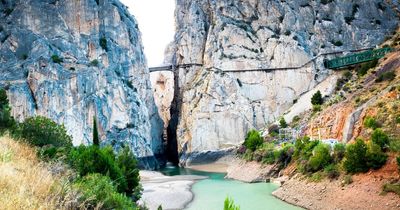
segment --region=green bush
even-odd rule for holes
[[[399,155],[396,159],[398,167],[399,171],[400,169],[400,157]]]
[[[311,104],[314,105],[321,105],[323,104],[323,100],[321,92],[319,90],[312,96],[311,100]]]
[[[67,156],[69,151],[70,151],[70,148],[64,147],[56,147],[52,145],[47,145],[38,149],[37,153],[38,157],[46,161],[54,160],[58,160],[63,159]]]
[[[334,162],[337,163],[341,162],[345,155],[345,153],[346,149],[345,144],[339,143],[334,145],[332,157]]]
[[[125,189],[125,193],[129,194],[127,195],[132,195],[134,200],[135,201],[139,200],[141,196],[142,188],[139,182],[140,180],[139,174],[139,170],[137,166],[137,161],[134,155],[128,146],[127,146],[121,150],[118,154],[116,160],[116,162],[118,166],[122,171],[122,173],[126,179],[127,183],[127,187]]]
[[[400,183],[387,183],[385,184],[384,184],[383,188],[383,192],[392,192],[400,196]]]
[[[359,139],[358,138],[354,144],[348,144],[346,148],[345,156],[345,160],[344,161],[343,166],[346,171],[351,173],[364,172],[368,171],[367,158],[366,156],[367,152],[367,146],[364,142],[363,140]]]
[[[84,146],[82,145],[72,149],[68,155],[68,163],[78,172],[80,176],[84,176],[91,173],[97,173],[109,176],[115,183],[119,192],[125,192],[128,187],[127,181],[122,171],[117,164],[116,161],[115,155],[112,148],[110,147],[99,148],[99,147],[95,145],[91,146]]]
[[[376,119],[370,116],[367,116],[364,121],[364,126],[368,128],[375,129],[379,127],[379,125],[377,121],[375,120]]]
[[[104,49],[106,51],[108,51],[107,44],[107,39],[105,37],[101,37],[103,38],[100,38],[99,43],[103,50]]]
[[[376,82],[388,81],[392,81],[396,76],[395,72],[393,71],[388,71],[390,72],[385,72],[379,75],[377,79],[376,78]]]
[[[126,196],[122,194],[118,193],[116,188],[113,184],[113,181],[109,177],[98,174],[89,174],[75,183],[74,186],[81,194],[80,201],[85,204],[84,209],[129,209],[136,210],[137,208],[135,203],[131,199]]]
[[[367,74],[368,70],[372,68],[376,67],[377,63],[378,65],[378,60],[374,60],[367,62],[360,65],[360,66],[357,70],[357,74],[360,76],[365,76],[363,75]]]
[[[14,127],[15,123],[14,119],[11,115],[11,108],[9,105],[9,103],[7,95],[5,90],[4,89],[0,89],[0,135],[2,135],[6,130],[11,128]]]
[[[377,130],[374,130],[371,136],[372,142],[378,145],[382,148],[386,148],[388,146],[389,142],[389,138],[387,134],[380,129],[375,129]]]
[[[32,145],[41,147],[47,145],[51,145],[55,147],[72,147],[72,138],[67,133],[63,125],[59,125],[50,119],[42,116],[37,116],[35,117],[31,117],[26,119],[23,123],[19,124],[17,128],[14,133],[14,137],[18,139],[22,139]]]
[[[400,152],[400,139],[391,139],[389,143],[389,150],[393,152]]]
[[[335,179],[340,176],[340,172],[338,170],[336,165],[332,164],[329,165],[324,168],[324,172],[327,176],[327,177],[331,179]]]
[[[233,199],[232,199],[228,197],[227,197],[224,202],[224,210],[240,210],[240,207],[234,204],[234,203]]]
[[[314,148],[313,152],[314,154],[310,157],[309,162],[310,169],[314,172],[323,169],[323,168],[331,163],[332,159],[330,155],[330,149],[328,145],[321,143],[320,143]]]
[[[262,137],[258,131],[256,130],[250,130],[247,134],[244,144],[246,147],[252,151],[255,151],[257,148],[258,147],[262,145],[264,141]]]
[[[57,55],[55,54],[51,56],[52,61],[55,63],[62,63],[63,61],[64,60]]]
[[[284,117],[281,117],[279,121],[281,129],[282,128],[287,128],[288,126],[287,122],[286,122]]]
[[[90,66],[93,66],[98,67],[99,63],[100,62],[96,59],[95,59],[90,62]]]
[[[368,167],[374,169],[378,169],[382,167],[385,164],[388,157],[382,150],[380,146],[374,143],[370,143],[368,146],[367,155],[366,153],[367,159],[367,163]]]
[[[322,110],[322,109],[321,105],[314,105],[312,106],[313,112],[318,112]]]
[[[342,182],[342,186],[351,184],[353,181],[352,176],[350,175],[345,175],[343,178]]]

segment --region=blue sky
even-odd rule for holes
[[[175,0],[121,0],[121,2],[128,6],[130,13],[134,15],[138,21],[140,32],[141,30],[144,49],[147,58],[149,67],[157,66],[163,64],[165,46],[173,40],[175,26],[174,19]]]

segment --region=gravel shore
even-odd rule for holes
[[[150,210],[156,210],[162,203],[162,208],[165,210],[179,210],[184,208],[193,198],[193,194],[191,191],[191,187],[195,182],[197,180],[205,179],[208,177],[201,176],[189,175],[167,176],[164,175],[159,172],[149,171],[140,171],[141,183],[143,187],[143,194],[141,200],[140,198],[139,204],[147,206]]]

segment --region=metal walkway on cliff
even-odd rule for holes
[[[350,55],[336,58],[329,60],[325,60],[324,64],[326,68],[333,69],[341,68],[347,66],[356,64],[366,62],[384,57],[387,53],[393,50],[390,48],[372,49],[374,48],[364,48],[362,49],[358,49],[329,52],[327,53],[322,53],[314,57],[308,61],[301,65],[289,67],[269,68],[241,69],[223,69],[216,67],[210,67],[210,69],[215,69],[224,72],[236,72],[234,73],[243,72],[260,71],[269,72],[283,70],[293,70],[302,68],[313,62],[320,57],[331,55],[347,53],[356,53]],[[202,67],[204,64],[190,63],[191,64],[186,64],[172,65],[156,67],[150,67],[149,70],[150,72],[169,71],[173,72],[175,69],[193,67],[193,66]],[[357,52],[362,52],[358,54]]]

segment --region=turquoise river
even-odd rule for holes
[[[234,200],[235,204],[239,205],[241,210],[298,210],[303,209],[284,202],[276,198],[271,193],[279,187],[275,184],[271,183],[253,183],[251,184],[233,180],[224,179],[225,173],[215,173],[199,171],[189,169],[174,167],[168,167],[161,171],[163,174],[171,176],[178,175],[198,175],[207,176],[210,178],[199,181],[192,186],[192,191],[194,194],[194,198],[192,202],[188,204],[185,210],[223,210],[223,205],[224,201],[227,196]]]

